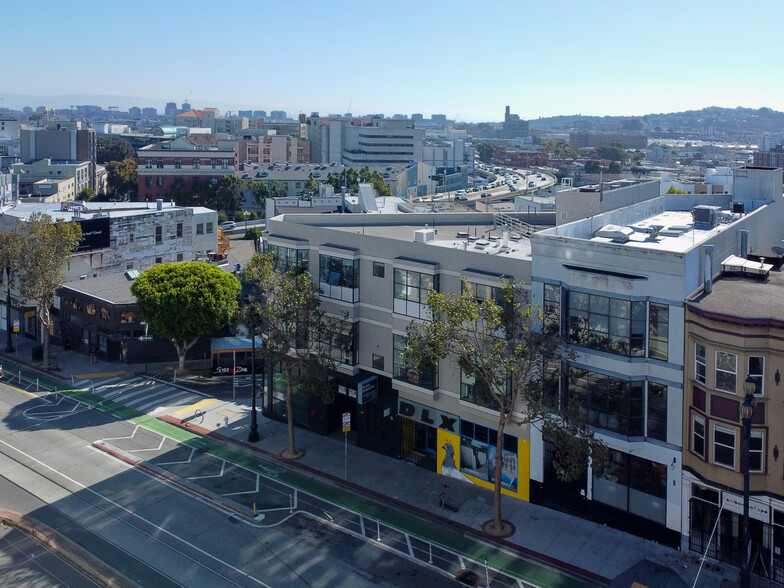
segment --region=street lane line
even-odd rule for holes
[[[210,399],[206,399],[184,408],[175,412],[174,415],[183,415],[196,409],[201,408],[210,404],[216,401],[216,399],[212,398]]]

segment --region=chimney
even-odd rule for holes
[[[712,283],[713,269],[712,265],[713,245],[703,245],[704,259],[704,292],[709,295],[712,291]]]
[[[159,199],[156,199],[156,206],[158,211],[161,211],[163,206],[163,201],[161,198],[157,198]]]

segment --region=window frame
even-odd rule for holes
[[[423,272],[418,270],[395,267],[393,271],[393,312],[414,318],[429,320],[433,319],[427,303],[427,298],[430,291],[440,291],[440,282],[438,273]]]
[[[717,466],[727,468],[732,470],[736,470],[736,457],[737,435],[737,431],[732,428],[726,427],[718,423],[714,423],[711,447],[712,447],[712,463]],[[717,446],[725,450],[731,450],[732,460],[731,464],[726,463],[717,459]],[[719,434],[732,436],[732,444],[731,446],[724,443],[720,443],[717,439]]]
[[[692,414],[690,436],[690,452],[698,456],[705,461],[706,435],[706,420],[704,416],[699,414]],[[701,439],[702,451],[701,454],[696,448],[695,439]],[[698,433],[695,426],[697,424],[701,425],[702,430],[701,434]]]
[[[373,266],[372,268],[374,277],[385,278],[385,265],[383,262],[373,261]]]
[[[694,380],[704,385],[706,384],[707,376],[707,347],[702,343],[695,341],[694,346]],[[702,353],[700,356],[698,349],[702,347]],[[702,373],[700,373],[700,366],[701,368]]]
[[[715,390],[737,395],[737,354],[730,352],[717,349],[714,354],[715,362],[714,368],[715,376]],[[720,360],[719,358],[720,354],[727,357],[732,356],[733,358],[734,370],[732,371],[720,368]],[[719,374],[731,374],[733,379],[732,390],[727,387],[720,387],[720,381]]]
[[[755,382],[757,384],[754,395],[755,397],[764,396],[764,384],[765,362],[765,356],[761,355],[749,355],[747,358],[747,373]],[[752,367],[751,365],[752,359],[759,359],[761,362],[761,367],[758,372],[752,372]]]
[[[752,443],[749,447],[749,473],[764,473],[765,469],[765,436],[763,431],[757,430],[752,430],[750,433]],[[755,457],[759,462],[759,467],[752,467],[752,461]],[[759,447],[755,448],[755,440],[759,440]]]

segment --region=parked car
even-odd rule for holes
[[[224,230],[231,230],[235,228],[237,224],[233,221],[226,221],[221,223],[220,222],[220,227]]]

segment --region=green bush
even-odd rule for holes
[[[245,240],[257,240],[262,237],[262,231],[258,228],[252,227],[247,229],[243,238]]]

